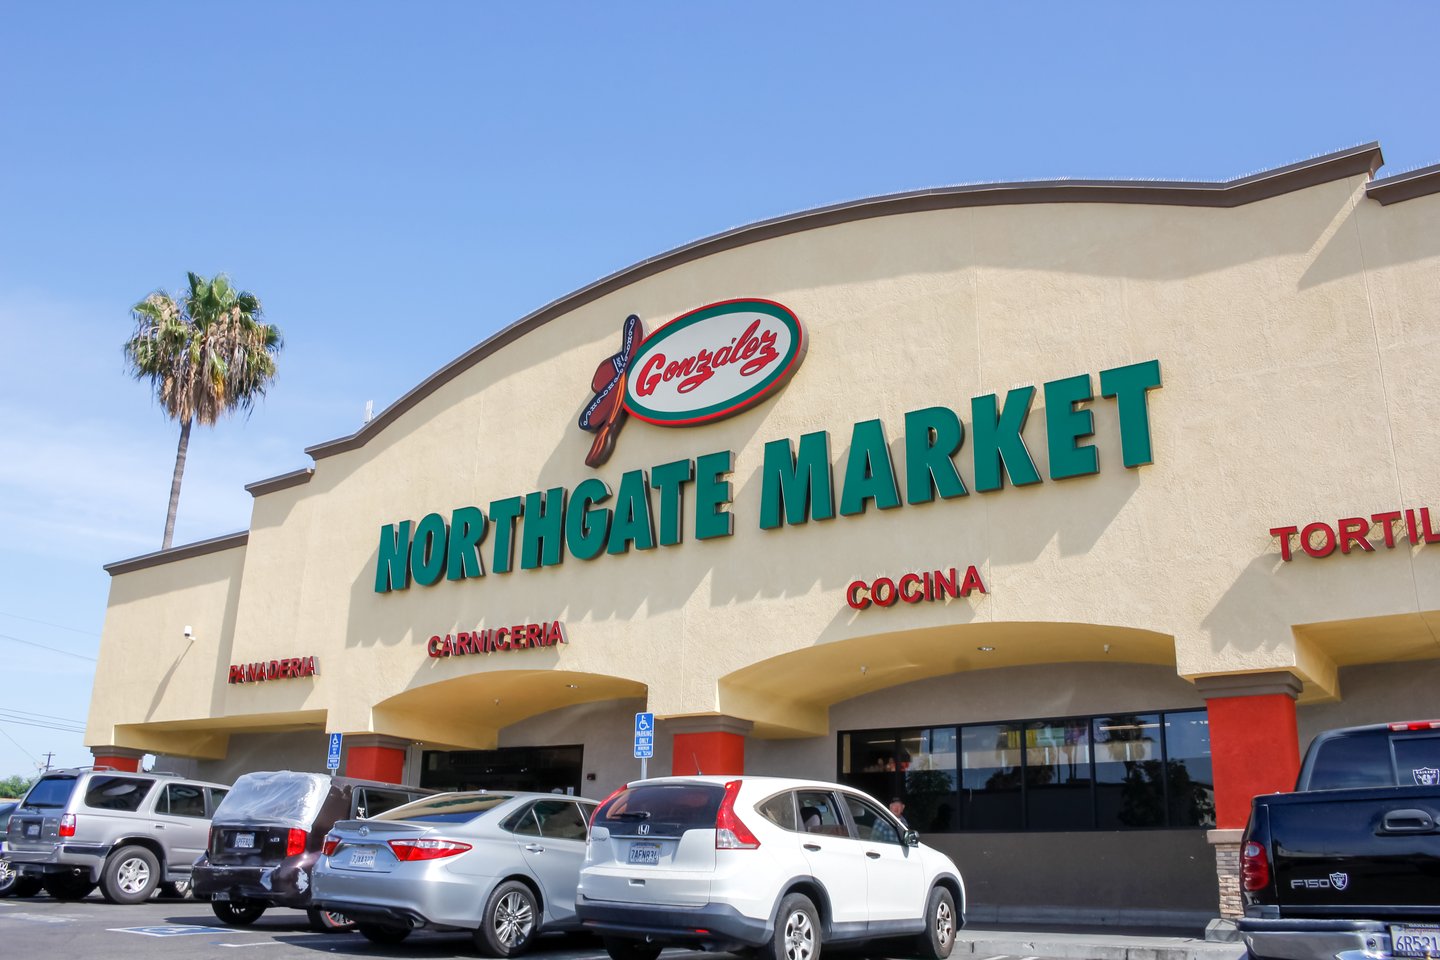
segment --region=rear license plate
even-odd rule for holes
[[[349,866],[356,867],[373,867],[375,862],[375,851],[371,850],[354,850],[351,855]]]
[[[1392,954],[1396,956],[1415,957],[1440,957],[1440,926],[1391,925],[1390,929],[1392,942]]]
[[[659,844],[650,843],[632,843],[628,852],[628,862],[632,864],[658,865]]]
[[[26,838],[38,838],[40,834],[40,827],[37,825],[27,825],[25,832]]]
[[[238,849],[253,849],[255,837],[254,833],[238,833],[235,835],[234,846]]]

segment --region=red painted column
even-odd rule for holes
[[[677,718],[666,722],[666,727],[672,735],[672,775],[683,776],[696,774],[713,775],[743,774],[745,770],[745,738],[754,724],[733,717],[709,716]]]
[[[1210,734],[1212,769],[1214,776],[1217,830],[1245,828],[1252,799],[1258,794],[1293,791],[1300,763],[1295,704],[1302,683],[1286,670],[1261,673],[1197,678],[1196,686],[1206,700]]]
[[[346,735],[344,739],[345,752],[344,770],[345,776],[397,784],[404,783],[404,764],[409,741],[393,737],[369,733]]]
[[[145,752],[129,748],[118,747],[113,746],[95,746],[90,748],[94,759],[94,766],[108,766],[120,771],[131,772],[138,772]]]

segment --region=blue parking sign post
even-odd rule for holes
[[[653,755],[654,725],[654,714],[649,712],[643,712],[635,714],[634,739],[634,757],[641,760],[641,772],[640,776],[642,780],[647,778],[647,762]]]
[[[327,769],[334,771],[339,769],[341,755],[343,734],[339,733],[333,733],[329,735],[329,744],[327,758]]]

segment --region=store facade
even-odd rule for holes
[[[1427,364],[1440,336],[1440,169],[1376,180],[1380,150],[1373,144],[1227,183],[1061,182],[950,188],[847,204],[742,228],[643,262],[524,317],[435,374],[354,435],[307,449],[315,466],[256,483],[249,531],[109,565],[112,586],[87,738],[98,761],[130,766],[148,752],[221,780],[251,769],[324,769],[327,734],[343,733],[345,773],[438,786],[556,788],[599,798],[640,771],[631,749],[635,712],[658,716],[650,773],[746,773],[838,779],[905,802],[909,821],[962,865],[976,917],[1167,922],[1233,912],[1233,851],[1252,795],[1292,785],[1302,743],[1326,726],[1431,716],[1440,670],[1440,389]]]

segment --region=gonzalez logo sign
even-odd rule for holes
[[[628,317],[622,330],[621,350],[600,364],[592,381],[593,398],[580,417],[581,428],[598,434],[586,463],[597,467],[608,459],[625,414],[662,426],[690,426],[724,418],[761,402],[786,382],[803,360],[808,343],[806,333],[795,314],[779,303],[760,299],[739,299],[707,305],[678,317],[636,345],[639,319]]]

